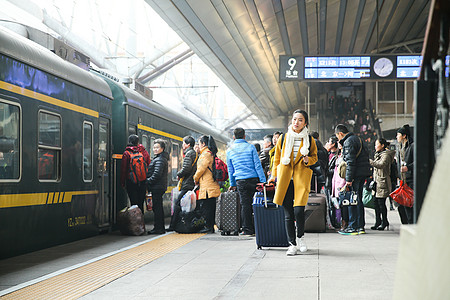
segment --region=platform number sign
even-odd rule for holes
[[[279,57],[279,81],[296,81],[301,80],[302,76],[301,75],[301,70],[303,69],[302,62],[302,56],[291,56],[283,55]]]

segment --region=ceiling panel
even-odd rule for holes
[[[213,0],[209,1],[187,0],[146,0],[191,47],[200,56],[249,108],[261,121],[267,121],[279,115],[284,115],[305,101],[307,87],[304,83],[294,82],[278,82],[278,65],[279,55],[285,55],[290,48],[293,54],[319,54],[323,48],[323,54],[358,54],[382,51],[408,51],[405,47],[389,47],[393,44],[409,43],[414,39],[417,43],[413,49],[419,49],[424,35],[430,0],[378,0],[381,7],[377,16],[377,0],[326,0]],[[342,31],[338,27],[340,18],[342,18]],[[327,12],[325,17],[319,18],[321,13]],[[302,21],[306,21],[306,26],[302,26]],[[301,19],[304,13],[307,20]],[[306,38],[307,45],[301,42]],[[319,31],[325,25],[326,30]]]

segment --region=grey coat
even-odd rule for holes
[[[375,198],[384,198],[388,197],[392,189],[391,185],[390,172],[390,168],[395,156],[395,151],[386,149],[386,150],[380,152],[376,152],[373,160],[370,160],[370,164],[374,167],[373,174],[374,179],[376,183],[376,193]]]

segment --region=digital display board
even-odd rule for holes
[[[422,55],[396,55],[390,54],[382,55],[378,54],[376,55],[352,56],[280,56],[280,81],[287,80],[294,80],[298,81],[303,80],[319,81],[362,80],[385,80],[408,79],[415,79],[419,77],[422,60]],[[444,70],[447,78],[449,74],[450,56],[446,56],[445,64],[448,67]]]

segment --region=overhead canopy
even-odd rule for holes
[[[339,54],[343,55],[390,52],[399,53],[421,53],[430,4],[430,0],[356,0],[254,0],[250,1],[224,0],[199,1],[193,0],[161,1],[157,0],[145,0],[149,5],[172,27],[191,48],[235,93],[257,117],[264,121],[285,114],[305,101],[306,85],[300,82],[278,82],[278,56],[291,54],[308,55],[324,54],[329,55]]]

